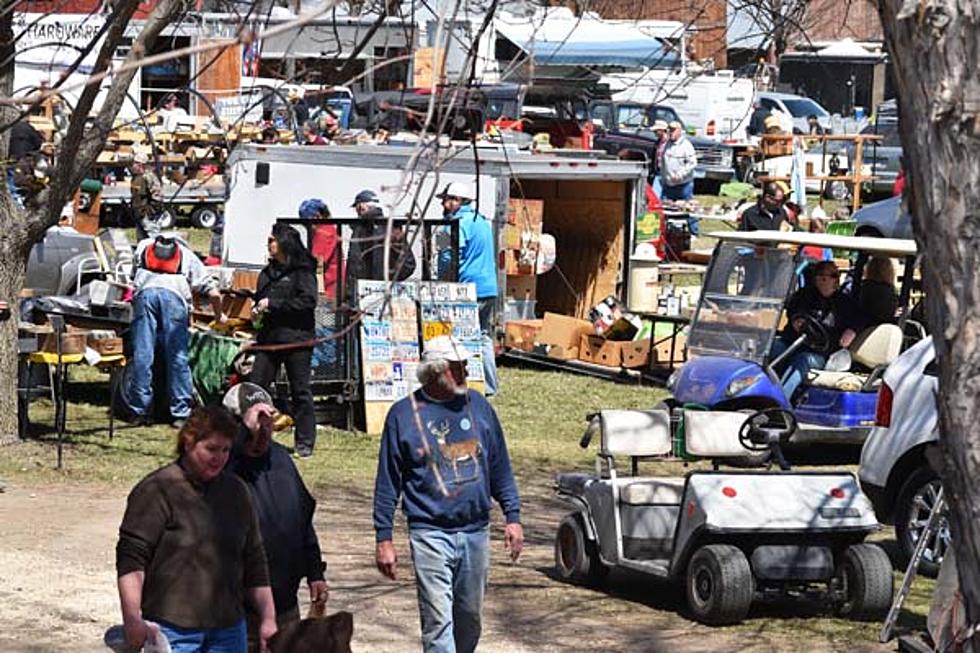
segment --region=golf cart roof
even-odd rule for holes
[[[762,230],[749,232],[735,231],[713,232],[709,236],[723,240],[763,244],[790,244],[802,246],[810,246],[866,252],[870,254],[892,257],[914,256],[917,252],[916,242],[912,240],[883,238],[860,236],[846,236],[830,234]]]

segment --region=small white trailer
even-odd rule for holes
[[[504,233],[510,199],[541,200],[543,208],[543,231],[556,237],[556,268],[531,280],[530,292],[537,302],[537,313],[548,311],[584,318],[591,307],[610,294],[624,294],[637,214],[645,204],[645,169],[642,163],[615,160],[597,152],[561,152],[533,155],[525,151],[464,147],[440,148],[438,160],[430,156],[416,157],[416,148],[395,146],[296,146],[247,144],[237,147],[227,161],[228,198],[225,204],[224,265],[258,268],[267,262],[266,239],[277,218],[295,218],[301,201],[312,198],[324,200],[335,218],[356,218],[351,204],[358,191],[368,189],[378,192],[387,213],[399,218],[442,219],[442,207],[435,193],[451,181],[462,181],[477,189],[479,212],[493,219],[501,251],[505,250]],[[500,267],[501,300],[515,284]],[[525,297],[528,291],[526,278],[521,290]]]

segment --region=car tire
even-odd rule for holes
[[[835,180],[826,185],[824,192],[824,196],[826,199],[830,199],[838,201],[844,201],[850,199],[852,192],[851,187],[847,182],[840,180]]]
[[[702,547],[695,552],[688,565],[686,580],[686,592],[688,604],[695,618],[702,623],[715,626],[739,623],[747,616],[755,591],[754,580],[749,563],[744,553],[737,547],[726,544],[713,544]]]
[[[191,222],[196,228],[210,229],[217,224],[219,217],[218,213],[213,207],[202,207],[193,211],[191,215]]]
[[[573,513],[565,516],[561,521],[556,532],[555,545],[555,566],[557,574],[564,580],[591,585],[598,585],[603,581],[608,573],[608,568],[599,558],[594,542],[587,539],[580,514]]]
[[[837,612],[840,616],[861,621],[876,621],[884,619],[888,612],[892,603],[894,578],[892,565],[885,551],[877,545],[862,543],[847,547],[840,562],[837,577],[844,591],[844,599],[837,607]]]
[[[899,548],[899,564],[906,569],[919,538],[922,534],[941,485],[937,474],[926,464],[915,470],[908,478],[899,493],[896,504],[894,521]],[[932,536],[932,541],[926,547],[918,567],[919,574],[933,578],[938,575],[944,552],[950,544],[950,538],[948,517],[940,516],[941,522],[937,533]]]
[[[157,225],[159,229],[164,231],[172,229],[176,223],[176,217],[172,209],[166,208],[168,209],[163,209],[156,219]]]

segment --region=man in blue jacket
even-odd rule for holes
[[[479,307],[480,326],[484,341],[483,356],[484,377],[487,397],[496,394],[499,388],[494,355],[492,323],[498,290],[497,279],[497,250],[492,221],[476,211],[474,204],[475,194],[469,185],[459,182],[450,182],[437,196],[442,202],[444,218],[459,221],[459,259],[458,282],[475,283]],[[440,272],[444,272],[448,267],[451,257],[450,250],[444,250],[440,259]]]
[[[520,501],[500,423],[492,407],[481,394],[467,389],[465,380],[467,352],[459,342],[447,335],[428,340],[417,372],[422,388],[391,406],[381,439],[374,499],[374,524],[376,532],[376,563],[381,574],[396,580],[397,556],[392,540],[395,508],[400,498],[408,523],[412,559],[417,582],[423,646],[425,653],[470,652],[476,649],[481,632],[483,600],[489,565],[489,515],[492,499],[497,501],[505,516],[504,542],[515,562],[523,549],[523,531],[520,522]]]

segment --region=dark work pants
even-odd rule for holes
[[[254,363],[250,377],[251,381],[271,391],[281,365],[285,365],[286,373],[289,384],[292,403],[292,416],[295,422],[295,445],[297,449],[304,448],[312,449],[315,443],[316,431],[313,397],[310,385],[312,348],[305,348],[271,352],[263,351],[256,352]]]

